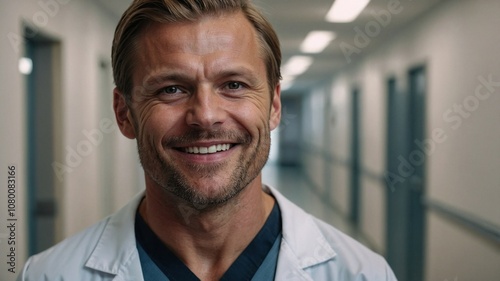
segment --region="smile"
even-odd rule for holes
[[[227,151],[231,148],[231,144],[217,144],[219,145],[214,145],[207,147],[187,147],[183,148],[184,152],[192,154],[211,154],[223,151]]]

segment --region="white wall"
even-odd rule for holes
[[[307,152],[302,154],[302,166],[308,167],[304,170],[311,182],[318,191],[323,192],[325,186],[323,173],[325,164],[322,158],[315,157],[316,149],[320,149],[325,145],[323,136],[324,120],[324,115],[325,93],[324,89],[318,88],[316,91],[311,93],[308,99],[304,100],[302,111],[306,113],[304,116],[302,128],[303,128],[303,147]],[[311,112],[315,112],[315,114],[307,114]]]
[[[458,0],[454,1],[444,1],[409,25],[389,37],[374,50],[363,50],[363,58],[332,78],[330,92],[335,123],[325,133],[330,133],[333,145],[319,148],[320,151],[328,151],[341,162],[349,159],[350,88],[354,85],[360,86],[362,101],[362,167],[376,175],[383,175],[385,166],[386,102],[386,81],[391,76],[396,77],[399,91],[408,91],[407,73],[410,68],[425,64],[428,76],[426,126],[426,136],[431,136],[434,129],[440,128],[445,131],[446,141],[436,145],[434,150],[427,155],[428,159],[426,185],[426,195],[429,199],[445,204],[500,227],[500,193],[498,168],[500,164],[500,57],[497,46],[500,46],[500,34],[497,30],[500,25],[500,1],[494,0],[469,1]],[[427,218],[425,242],[426,269],[425,280],[496,280],[500,275],[500,246],[430,210],[426,214]],[[362,208],[361,229],[375,249],[383,253],[385,248],[385,188],[383,182],[364,176],[362,182]],[[349,174],[346,165],[333,165],[331,171],[333,178],[330,194],[332,203],[343,211],[348,210],[349,199],[347,187]],[[474,99],[475,90],[483,84],[481,80],[493,80],[495,85],[481,90],[484,100]],[[465,104],[466,111],[463,117],[453,112],[455,104]],[[320,114],[310,108],[306,114],[315,115]],[[320,161],[309,156],[307,162]],[[305,166],[308,174],[314,167]],[[306,100],[314,99],[308,96]]]
[[[120,206],[141,188],[141,177],[137,163],[137,155],[134,142],[120,137],[116,127],[99,126],[104,117],[99,107],[106,106],[112,111],[110,104],[106,105],[101,95],[106,94],[111,95],[111,82],[107,93],[103,93],[99,73],[99,63],[102,58],[110,58],[111,41],[117,20],[92,1],[84,0],[25,0],[21,1],[0,1],[0,78],[0,129],[1,135],[0,156],[0,179],[1,183],[0,198],[0,247],[2,255],[0,259],[0,280],[14,280],[16,275],[8,272],[4,254],[8,249],[4,225],[7,223],[7,191],[3,183],[6,183],[7,165],[15,164],[17,170],[16,249],[16,271],[21,269],[26,258],[27,227],[26,178],[26,110],[25,89],[22,75],[18,71],[17,65],[23,51],[23,44],[14,40],[23,35],[22,21],[38,25],[40,31],[53,37],[61,42],[61,61],[62,78],[60,82],[62,98],[59,102],[62,116],[61,124],[62,142],[58,152],[60,164],[66,164],[67,148],[77,149],[79,145],[91,141],[83,132],[100,132],[104,139],[111,140],[114,144],[114,149],[106,152],[99,148],[102,141],[90,146],[91,152],[86,156],[69,172],[63,174],[63,179],[60,185],[58,206],[59,224],[59,239],[66,237],[95,222]],[[105,211],[102,200],[102,185],[100,181],[100,170],[105,168],[100,163],[101,153],[105,153],[114,160],[114,170],[113,202],[108,202],[112,207]]]

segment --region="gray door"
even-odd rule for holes
[[[351,156],[350,169],[351,173],[350,180],[350,219],[355,227],[359,227],[360,211],[360,190],[361,168],[361,161],[360,132],[361,128],[360,123],[360,90],[355,87],[352,92],[351,115]]]
[[[425,112],[426,76],[424,66],[409,70],[408,75],[408,91],[398,92],[395,78],[389,79],[387,83],[388,110],[387,121],[387,169],[386,173],[387,195],[387,258],[399,281],[423,281],[424,235],[424,209],[422,200],[425,189],[425,169],[426,155],[417,144],[425,140]]]
[[[29,211],[28,215],[29,235],[29,253],[34,254],[46,249],[54,244],[56,235],[56,178],[52,167],[55,157],[56,150],[55,143],[57,137],[54,119],[57,111],[54,107],[56,87],[56,81],[60,81],[60,77],[56,77],[57,73],[56,69],[57,43],[53,40],[27,28],[25,32],[25,57],[32,61],[32,71],[26,74],[25,79],[27,94],[27,125],[28,179],[28,201]]]

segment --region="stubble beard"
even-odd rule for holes
[[[254,144],[249,133],[192,131],[181,137],[176,137],[165,141],[162,147],[174,147],[179,144],[192,142],[204,139],[234,139],[240,144],[242,151],[237,163],[227,163],[204,165],[196,165],[181,163],[191,172],[187,173],[176,167],[175,163],[166,161],[161,152],[149,143],[145,142],[142,138],[138,138],[138,150],[141,163],[147,175],[152,179],[166,192],[172,194],[181,199],[195,209],[200,210],[222,206],[228,203],[234,198],[259,175],[269,156],[270,144],[270,132],[268,127]],[[193,186],[189,177],[209,178],[215,175],[219,175],[225,171],[230,171],[226,183],[218,183],[216,187]],[[202,191],[208,189],[212,191],[207,193]],[[230,165],[236,165],[231,170]]]

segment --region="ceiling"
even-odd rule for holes
[[[260,7],[276,29],[281,42],[283,57],[283,65],[291,56],[301,54],[299,47],[309,31],[318,30],[330,30],[335,32],[337,37],[322,53],[313,55],[314,62],[307,72],[299,76],[288,92],[306,92],[314,86],[330,78],[337,72],[358,60],[372,49],[409,23],[418,20],[425,12],[444,0],[372,0],[362,13],[353,23],[331,23],[324,20],[324,19],[334,0],[253,0]],[[128,0],[95,0],[118,19],[132,1]],[[366,36],[366,27],[371,32],[368,43],[359,42],[355,43],[355,36],[362,30]],[[349,62],[344,53],[348,47],[357,48],[349,57],[351,61]],[[390,19],[386,17],[384,22],[374,15],[383,13],[390,15]],[[345,47],[343,52],[340,45]]]

